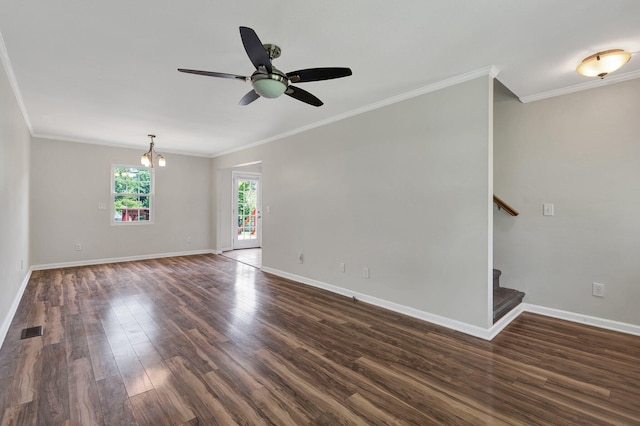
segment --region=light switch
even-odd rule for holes
[[[546,216],[554,216],[554,204],[543,204],[543,215]]]

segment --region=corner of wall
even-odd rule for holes
[[[5,317],[0,325],[0,348],[3,344],[11,324],[19,306],[23,295],[31,277],[32,269],[30,268],[25,277],[17,293],[14,298],[9,310],[6,314]]]

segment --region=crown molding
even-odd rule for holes
[[[525,96],[518,98],[523,103],[527,103],[564,95],[609,85],[634,79],[640,78],[640,70],[630,72],[611,76],[607,76],[603,79],[594,79],[586,82],[549,91]]]
[[[33,135],[33,128],[27,113],[25,105],[13,70],[2,34],[0,32],[0,61],[2,64],[13,92],[26,125],[31,135]]]
[[[88,139],[67,137],[54,135],[42,134],[37,133],[35,134],[31,133],[33,138],[45,139],[66,142],[94,145],[117,148],[137,150],[148,149],[149,140],[146,140],[143,145],[135,144],[118,143],[114,142]],[[209,154],[186,151],[169,150],[162,148],[161,150],[163,154],[172,154],[196,157],[211,158]]]
[[[268,138],[244,145],[243,146],[211,155],[212,159],[272,142],[336,122],[371,111],[404,101],[413,98],[449,87],[484,76],[489,76],[494,79],[500,71],[492,65],[487,67],[482,68],[452,77],[417,89],[359,108],[319,121]]]

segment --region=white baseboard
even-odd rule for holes
[[[572,322],[589,325],[609,330],[640,336],[640,326],[622,322],[565,311],[527,303],[522,303],[508,313],[497,322],[487,329],[420,310],[351,290],[302,276],[263,266],[261,271],[315,287],[348,297],[354,297],[361,301],[438,325],[489,341],[495,337],[523,312],[529,312]],[[101,264],[160,258],[202,254],[222,254],[217,249],[204,250],[126,257],[40,265],[35,265],[31,267],[26,275],[0,328],[0,347],[5,338],[33,271],[40,270]]]
[[[12,321],[16,313],[20,303],[21,299],[30,279],[33,270],[34,269],[30,268],[25,277],[13,301],[11,306],[0,327],[0,348],[3,344],[10,327]]]
[[[640,336],[640,326],[602,318],[560,310],[532,304],[524,303],[523,306],[523,311],[534,313],[546,316],[592,326],[609,330]]]
[[[271,268],[263,266],[262,271],[348,297],[354,297],[359,300],[403,314],[470,335],[490,341],[494,338],[523,312],[529,312],[619,332],[640,336],[640,326],[621,322],[564,311],[526,303],[522,303],[513,309],[487,329],[419,310],[372,296],[350,290],[330,284]]]
[[[184,256],[204,254],[221,254],[212,249],[207,249],[205,250],[199,250],[178,252],[154,254],[133,256],[113,258],[97,259],[78,261],[57,263],[37,265],[32,266],[31,270],[41,270],[61,268],[95,265],[102,264],[154,259],[160,258]]]
[[[348,297],[354,297],[361,301],[438,325],[480,338],[487,340],[493,339],[492,333],[497,324],[493,328],[487,329],[427,312],[358,292],[283,271],[263,266],[261,271],[292,280]],[[508,325],[507,315],[501,321],[502,328],[500,330]],[[499,330],[493,334],[497,335]]]
[[[505,328],[513,321],[524,311],[523,305],[522,303],[512,309],[489,328],[488,331],[489,337],[485,340],[492,340]]]

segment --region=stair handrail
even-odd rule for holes
[[[512,216],[518,216],[519,212],[517,211],[512,207],[494,194],[493,199],[494,203],[498,206],[498,209],[502,209],[507,213]]]

